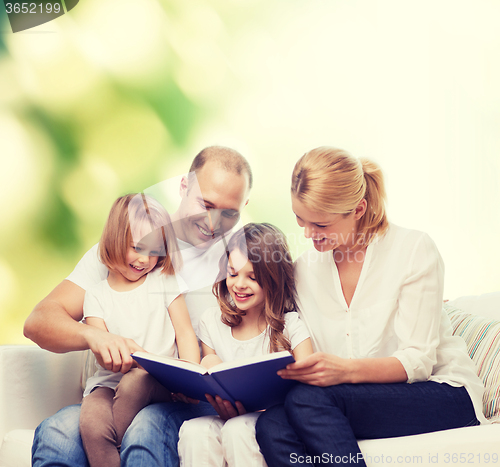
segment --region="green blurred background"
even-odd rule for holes
[[[194,154],[212,143],[234,147],[248,158],[254,170],[255,187],[242,221],[272,221],[288,234],[294,258],[308,247],[290,211],[289,181],[294,162],[307,150],[320,145],[341,146],[359,157],[371,157],[381,164],[386,175],[390,219],[398,224],[430,232],[447,264],[446,297],[500,291],[498,233],[500,226],[500,136],[500,34],[498,26],[500,4],[494,0],[473,1],[330,0],[83,0],[68,14],[31,30],[12,34],[4,9],[0,4],[0,194],[3,204],[0,219],[0,344],[25,343],[21,326],[35,304],[69,273],[84,252],[97,242],[112,201],[123,193],[140,190],[187,171]]]

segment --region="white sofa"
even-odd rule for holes
[[[35,427],[43,420],[64,406],[80,402],[82,395],[82,377],[87,373],[88,361],[87,352],[74,352],[66,354],[54,354],[33,346],[0,346],[0,467],[27,467],[31,465],[31,446]],[[398,438],[358,441],[369,467],[385,464],[400,464],[439,465],[446,466],[459,464],[500,465],[500,423],[485,425]],[[487,388],[485,399],[485,414],[495,422],[500,422],[500,293],[472,297],[464,297],[445,304],[456,333],[462,335],[468,345],[469,351]]]

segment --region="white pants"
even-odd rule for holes
[[[225,422],[217,416],[205,416],[185,421],[181,427],[179,434],[178,449],[181,467],[203,467],[207,466],[214,467],[268,467],[261,453],[255,437],[255,426],[260,413],[256,412],[234,417]]]

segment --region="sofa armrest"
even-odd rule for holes
[[[85,352],[74,352],[63,354],[56,354],[31,345],[9,345],[0,347],[0,446],[6,433],[15,429],[35,429],[39,423],[65,406],[81,402],[82,395],[81,382],[82,369],[84,364]]]

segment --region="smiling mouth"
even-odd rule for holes
[[[135,271],[140,272],[144,271],[146,269],[144,268],[139,268],[131,264],[130,265]]]
[[[218,236],[221,235],[221,232],[217,230],[216,230],[212,233],[211,231],[207,230],[199,225],[200,224],[196,224],[196,225],[198,229],[205,237],[209,237],[213,239]]]
[[[197,223],[196,225],[201,233],[206,236],[208,237],[212,237],[212,232],[206,230],[199,225]]]
[[[252,294],[242,294],[234,292],[235,296],[241,299],[245,299],[250,297],[254,295]]]

